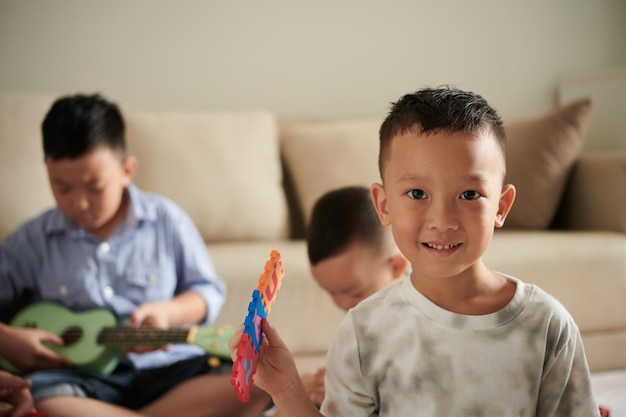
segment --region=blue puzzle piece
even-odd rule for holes
[[[252,299],[248,307],[248,313],[244,321],[244,329],[243,333],[248,334],[253,344],[255,353],[259,353],[262,340],[262,335],[260,327],[261,319],[267,317],[267,314],[260,291],[256,288],[252,294]]]

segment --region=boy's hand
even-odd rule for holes
[[[270,326],[266,319],[262,319],[261,328],[264,335],[257,364],[256,373],[253,377],[254,384],[261,388],[272,396],[288,391],[295,386],[303,386],[292,356],[286,346],[274,328]],[[232,360],[236,362],[237,351],[244,328],[242,323],[237,329],[234,335],[229,342]]]
[[[169,302],[155,302],[143,304],[136,308],[130,316],[129,321],[130,327],[137,328],[142,326],[165,329],[169,327],[169,319],[168,306]]]
[[[45,369],[51,369],[66,368],[71,366],[71,361],[67,358],[53,351],[44,345],[44,342],[60,346],[64,344],[63,340],[58,336],[51,332],[39,329],[6,327],[6,338],[2,342],[3,346],[2,351],[3,356],[19,370],[24,373]]]
[[[10,411],[12,417],[22,417],[34,410],[33,401],[29,389],[31,382],[10,374],[0,370],[0,402],[4,402],[9,404],[13,407]],[[1,411],[0,410],[0,415],[3,415]]]
[[[281,415],[297,415],[301,417],[313,416],[318,417],[323,417],[308,396],[297,370],[293,357],[275,329],[271,327],[266,318],[261,320],[261,330],[264,335],[257,363],[256,373],[253,377],[253,383],[271,395],[275,405]],[[233,361],[237,360],[237,351],[244,328],[243,324],[239,327],[229,342]]]
[[[302,375],[302,381],[305,388],[311,400],[315,405],[319,407],[323,401],[325,394],[324,383],[325,373],[325,369],[326,368],[322,367]]]
[[[133,328],[146,327],[165,329],[169,327],[169,323],[168,310],[167,306],[168,302],[156,302],[143,304],[133,311],[129,318],[129,326]],[[125,348],[124,347],[123,352],[127,353],[131,352],[136,353],[142,353],[160,349],[164,350],[168,349],[170,345],[164,345],[162,346],[136,346]]]

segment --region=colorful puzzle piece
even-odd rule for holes
[[[259,279],[257,287],[252,294],[252,299],[248,307],[248,313],[244,321],[244,328],[236,354],[235,361],[233,365],[231,381],[240,401],[248,402],[262,342],[261,320],[268,316],[282,282],[284,272],[279,252],[273,249],[265,265],[264,270]]]

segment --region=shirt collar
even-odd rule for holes
[[[142,191],[139,190],[132,182],[127,188],[130,198],[130,204],[129,217],[132,217],[135,223],[139,223],[143,221],[155,221],[157,217],[156,208],[153,204],[151,204]]]

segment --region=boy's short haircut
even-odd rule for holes
[[[123,157],[126,151],[124,122],[121,112],[116,104],[109,102],[98,94],[90,95],[79,94],[71,96],[64,96],[55,101],[42,122],[42,131],[44,155],[54,160],[66,158],[75,159],[102,145],[119,152]]]
[[[391,109],[379,130],[380,145],[379,156],[379,170],[382,179],[383,171],[383,166],[389,154],[391,141],[393,137],[412,130],[419,134],[437,133],[441,131],[455,132],[479,133],[488,129],[495,137],[500,145],[504,157],[505,135],[503,123],[497,111],[489,105],[483,97],[475,93],[447,86],[436,88],[426,88],[402,96],[397,102],[393,103]]]
[[[377,248],[382,247],[384,240],[384,228],[380,222],[372,202],[368,188],[359,186],[352,186],[333,190],[323,195],[314,205],[306,236],[308,254],[311,265],[315,265],[326,258],[339,254],[350,245],[355,242],[362,243],[367,246]]]

